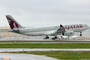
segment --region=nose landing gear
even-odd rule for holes
[[[80,32],[80,36],[82,36],[82,32]]]

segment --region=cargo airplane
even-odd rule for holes
[[[74,35],[74,32],[80,32],[80,36],[82,36],[82,31],[83,31],[89,28],[90,27],[86,24],[77,24],[65,25],[61,25],[60,23],[60,26],[56,26],[46,27],[32,28],[26,28],[20,25],[14,18],[9,15],[6,15],[6,17],[8,21],[9,25],[11,29],[10,32],[12,32],[25,35],[34,36],[47,36],[43,39],[49,39],[49,36],[54,36],[52,39],[54,40],[58,38],[57,35],[70,36]]]

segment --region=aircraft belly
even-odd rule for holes
[[[86,30],[88,28],[82,28],[80,29],[75,29],[72,31],[76,32],[80,32]]]
[[[43,32],[34,32],[24,33],[24,35],[28,35],[35,36],[41,36],[46,34],[42,34],[45,32],[41,31]]]

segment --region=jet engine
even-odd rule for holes
[[[70,36],[74,35],[74,32],[72,31],[67,31],[61,34],[64,36]]]

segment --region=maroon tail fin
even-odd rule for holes
[[[13,18],[9,15],[6,15],[6,17],[8,21],[9,25],[11,29],[18,28],[22,28],[22,26]]]

